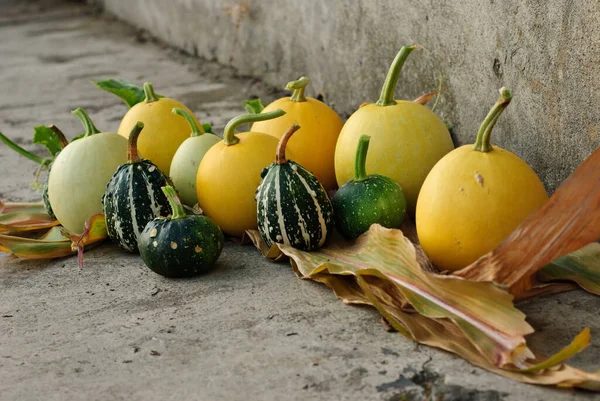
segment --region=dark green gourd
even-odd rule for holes
[[[138,122],[133,128],[129,137],[127,163],[120,166],[107,184],[106,192],[103,198],[103,203],[109,237],[122,248],[131,252],[138,252],[138,237],[148,223],[159,216],[166,216],[169,212],[169,203],[161,188],[170,184],[168,178],[150,161],[139,157],[137,149],[138,138],[144,126],[142,122]]]
[[[269,247],[276,243],[282,243],[306,251],[317,249],[323,245],[331,235],[334,225],[332,204],[323,187],[314,175],[300,165],[285,158],[285,150],[288,140],[301,126],[295,124],[287,130],[280,140],[277,150],[275,162],[262,171],[262,181],[256,192],[258,219],[258,227],[263,239]]]
[[[367,175],[365,167],[370,137],[363,135],[359,140],[355,162],[355,178],[345,183],[335,194],[332,201],[335,215],[336,228],[346,239],[354,239],[368,230],[372,224],[379,224],[388,228],[399,228],[406,215],[407,201],[399,184],[387,177],[377,174]]]
[[[173,211],[171,216],[157,218],[148,223],[138,239],[138,247],[143,261],[154,272],[166,277],[185,277],[197,275],[210,269],[218,259],[223,248],[224,236],[218,225],[208,217],[197,215],[187,215],[173,187],[167,185],[163,190],[171,205]]]
[[[44,184],[42,192],[42,198],[45,209],[48,215],[53,218],[56,219],[50,203],[48,192],[48,180],[52,165],[52,161],[48,167],[48,176]],[[59,128],[54,125],[47,126],[54,132],[60,143],[61,150],[68,145],[68,141],[63,132]],[[56,158],[60,152],[60,150],[52,157]]]

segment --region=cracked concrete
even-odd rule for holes
[[[149,271],[137,256],[125,254],[109,242],[85,254],[85,269],[79,270],[73,257],[48,262],[21,260],[1,253],[0,257],[0,401],[33,400],[375,400],[422,399],[428,388],[450,400],[590,400],[598,398],[590,393],[544,388],[516,383],[477,368],[452,355],[411,342],[397,333],[386,333],[373,309],[345,306],[325,286],[297,279],[287,264],[268,263],[250,246],[240,246],[229,242],[214,272],[191,280],[167,280]],[[90,14],[88,8],[45,1],[30,2],[0,1],[0,130],[33,151],[30,141],[34,125],[54,123],[72,137],[80,131],[79,124],[69,111],[79,106],[88,110],[99,129],[115,130],[126,108],[121,101],[96,89],[90,81],[115,76],[135,81],[152,80],[159,92],[181,99],[204,121],[221,130],[228,119],[242,111],[241,101],[254,95],[269,101],[281,95],[256,79],[236,77],[232,70],[209,61],[185,56],[114,20]],[[531,338],[532,347],[551,353],[563,347],[582,327],[590,327],[593,334],[600,333],[600,298],[579,291],[530,301],[520,305],[537,331]],[[35,165],[0,145],[0,198],[11,201],[35,201],[41,197],[30,188]],[[597,341],[572,363],[586,369],[599,369],[600,349]]]

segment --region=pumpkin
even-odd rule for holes
[[[467,266],[496,247],[530,214],[546,202],[548,197],[543,184],[534,171],[521,159],[513,153],[491,144],[491,132],[500,115],[513,97],[508,88],[500,88],[500,98],[480,126],[475,144],[462,146],[451,152],[438,162],[425,180],[418,199],[416,214],[416,227],[419,240],[426,254],[439,269],[453,271]]]
[[[293,90],[292,96],[279,99],[269,104],[262,112],[266,113],[278,109],[283,109],[287,113],[281,118],[254,123],[250,130],[254,132],[263,132],[274,136],[279,139],[288,127],[296,122],[303,128],[290,141],[288,147],[296,157],[295,161],[313,173],[328,191],[337,188],[334,166],[334,156],[337,140],[343,125],[341,118],[333,109],[326,104],[316,99],[304,95],[305,89],[310,80],[304,76],[299,79],[288,83],[285,90]]]
[[[263,179],[256,192],[258,224],[258,229],[264,241],[269,247],[276,243],[282,243],[305,251],[309,251],[320,248],[331,235],[334,225],[332,204],[324,188],[315,176],[299,164],[286,158],[286,147],[293,134],[301,127],[297,124],[293,124],[284,134],[281,138],[276,153],[275,161],[262,172]]]
[[[126,162],[127,158],[127,140],[121,136],[111,132],[101,133],[82,109],[78,109],[72,112],[82,121],[86,132],[81,138],[71,142],[58,154],[53,162],[48,181],[48,198],[56,217],[66,230],[74,234],[82,234],[86,220],[93,215],[103,213],[102,199],[108,182],[118,166]]]
[[[389,228],[399,228],[403,222],[406,215],[407,202],[400,185],[388,177],[376,174],[366,175],[366,163],[370,137],[363,134],[360,138],[356,153],[355,170],[354,179],[347,182],[336,192],[332,200],[337,230],[347,239],[354,239],[368,230],[373,223]]]
[[[156,218],[148,223],[139,237],[138,246],[142,260],[154,272],[167,277],[188,277],[207,271],[213,266],[219,257],[223,248],[224,236],[218,226],[209,218],[199,215],[187,215],[173,187],[165,186],[163,191],[170,203],[173,212],[171,216]]]
[[[247,132],[235,135],[234,131],[239,125],[264,120],[276,118],[286,114],[282,109],[268,113],[242,115],[233,119],[226,125],[223,140],[210,148],[204,156],[198,169],[196,185],[199,206],[207,216],[214,220],[226,234],[236,237],[242,237],[246,230],[257,229],[257,210],[254,197],[255,192],[261,181],[261,171],[271,163],[279,141],[271,135],[255,132]]]
[[[185,120],[172,113],[172,108],[180,108],[189,113],[196,124],[201,124],[187,107],[176,100],[170,98],[157,96],[151,83],[146,82],[144,86],[145,100],[135,105],[126,113],[121,122],[117,132],[126,139],[137,121],[143,122],[146,127],[138,145],[139,153],[142,157],[151,161],[163,172],[169,172],[172,159],[178,148],[190,135],[189,125]]]
[[[161,188],[170,184],[167,177],[151,162],[140,158],[137,148],[138,138],[145,125],[141,122],[137,122],[130,134],[128,142],[127,162],[118,168],[107,185],[105,194],[103,198],[103,202],[108,234],[112,241],[124,249],[131,252],[137,252],[138,237],[148,222],[159,216],[169,214],[169,203]]]
[[[196,186],[196,181],[197,173],[200,162],[208,150],[222,139],[211,133],[205,133],[201,125],[198,125],[193,116],[183,109],[179,108],[174,108],[172,112],[186,119],[192,131],[190,137],[185,140],[179,147],[173,158],[170,169],[169,175],[175,187],[178,191],[181,200],[185,205],[194,206],[198,201]]]
[[[450,134],[444,123],[429,109],[423,105],[412,101],[394,100],[394,92],[401,69],[407,57],[415,47],[404,46],[393,61],[382,89],[380,99],[374,104],[366,104],[353,113],[344,125],[338,139],[335,154],[335,169],[337,182],[341,186],[353,177],[356,146],[361,136],[366,133],[371,134],[370,153],[367,163],[368,171],[391,178],[401,186],[407,199],[409,212],[413,215],[420,188],[428,173],[440,159],[454,148]]]

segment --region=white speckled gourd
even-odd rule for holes
[[[148,223],[157,217],[169,215],[169,202],[162,190],[163,186],[171,185],[169,180],[153,163],[148,160],[140,158],[137,149],[137,142],[144,125],[139,121],[131,131],[128,142],[127,162],[119,167],[107,185],[103,202],[108,234],[111,240],[127,251],[138,252],[138,237]]]

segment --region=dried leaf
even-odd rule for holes
[[[399,230],[390,230],[374,224],[369,231],[352,244],[335,242],[316,252],[303,252],[285,245],[278,246],[290,258],[292,265],[300,277],[324,283],[333,289],[337,296],[347,303],[374,305],[391,327],[415,341],[455,353],[476,365],[507,377],[527,383],[583,388],[600,391],[600,373],[588,373],[563,364],[564,360],[585,348],[589,343],[589,330],[585,330],[566,348],[549,358],[533,355],[526,345],[525,336],[533,330],[524,320],[524,315],[513,306],[511,296],[505,290],[490,283],[471,281],[452,276],[444,276],[427,271],[419,261],[417,249]]]
[[[269,247],[267,246],[258,230],[247,230],[245,235],[255,246],[259,250],[263,256],[272,261],[278,261],[286,257],[280,250],[278,246],[274,244],[273,246]]]
[[[414,102],[419,104],[424,105],[426,104],[438,94],[438,91],[434,91],[436,92],[433,92],[422,95],[413,101]]]
[[[538,279],[545,282],[554,281],[571,281],[576,283],[588,292],[598,295],[600,295],[600,244],[595,242],[583,248],[568,255],[558,259],[542,269],[538,274]]]
[[[542,207],[532,214],[504,241],[495,249],[469,266],[455,273],[455,275],[472,280],[493,282],[510,287],[510,292],[517,295],[526,291],[535,284],[535,275],[539,270],[553,261],[598,240],[600,236],[600,147],[579,166]]]
[[[81,269],[83,266],[83,261],[84,247],[90,245],[98,243],[108,238],[105,216],[102,214],[92,215],[85,223],[84,232],[80,235],[70,235],[72,242],[71,249],[72,247],[73,252],[77,252],[78,256],[78,263]]]
[[[35,213],[42,213],[46,211],[43,203],[41,202],[26,203],[4,202],[0,201],[0,215],[8,213],[22,212]]]
[[[0,232],[38,230],[55,226],[57,226],[60,222],[50,217],[46,212],[16,211],[7,213],[0,214]]]
[[[423,316],[434,319],[448,319],[454,322],[491,363],[500,366],[518,363],[515,352],[525,345],[524,336],[534,331],[525,321],[525,316],[512,305],[512,297],[504,291],[492,284],[467,281],[451,276],[436,275],[423,270],[418,261],[416,247],[398,230],[387,229],[374,224],[368,233],[360,237],[354,244],[341,243],[332,243],[319,251],[310,253],[303,252],[286,245],[279,245],[282,252],[291,258],[296,269],[307,279],[318,273],[326,273],[334,275],[359,275],[369,282],[368,276],[377,278],[378,286],[384,288],[381,297],[393,298],[396,303],[408,305]]]
[[[62,234],[61,227],[52,227],[46,234],[39,238],[29,238],[12,235],[0,234],[0,245],[8,252],[12,253],[18,257],[30,259],[50,259],[72,255],[71,242],[70,238]]]

